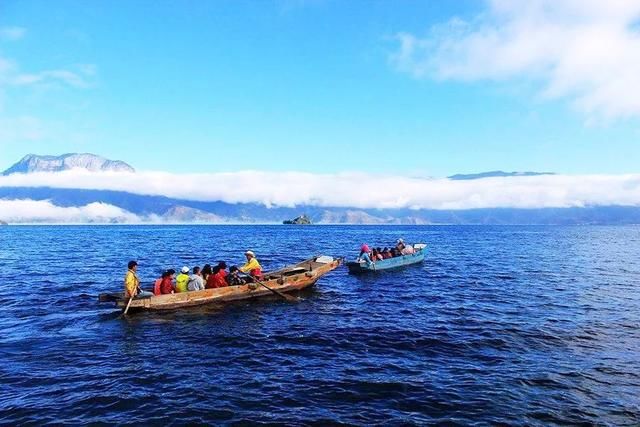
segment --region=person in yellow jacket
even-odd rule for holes
[[[188,266],[184,266],[181,270],[181,274],[179,274],[176,278],[176,282],[175,291],[176,293],[181,292],[187,292],[188,290],[189,274],[188,276],[189,270]]]
[[[139,288],[140,282],[136,274],[138,262],[132,260],[128,264],[128,270],[125,276],[124,282],[125,292],[125,298],[134,297],[144,297],[153,296],[153,292],[144,291]]]
[[[239,267],[239,270],[244,273],[247,273],[255,279],[260,280],[262,274],[261,270],[261,266],[257,260],[254,251],[249,250],[244,253],[247,261],[243,266]]]

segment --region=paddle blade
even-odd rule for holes
[[[291,295],[286,294],[282,294],[282,295],[287,301],[292,302],[299,302],[300,300],[300,299]]]

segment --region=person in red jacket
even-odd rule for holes
[[[161,277],[154,282],[154,286],[153,293],[155,296],[161,295],[161,293],[160,286],[163,279]]]
[[[175,275],[175,270],[170,269],[163,273],[162,277],[162,281],[160,284],[160,294],[169,294],[174,293],[174,287],[172,282]]]
[[[211,282],[211,287],[216,288],[224,287],[228,286],[226,279],[227,274],[226,270],[227,266],[225,262],[223,261],[218,263],[212,270],[212,275],[210,276]]]

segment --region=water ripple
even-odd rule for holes
[[[456,425],[518,424],[640,425],[640,269],[638,265],[640,227],[420,227],[134,226],[0,227],[0,329],[0,386],[0,424],[228,424],[349,425],[422,425],[432,423]],[[343,268],[324,277],[316,287],[300,293],[301,303],[290,304],[275,297],[164,313],[145,313],[127,318],[96,303],[97,293],[120,289],[125,261],[138,258],[142,280],[148,286],[163,268],[226,260],[233,265],[241,262],[244,249],[253,248],[267,268],[277,268],[317,253],[353,256],[361,242],[389,245],[397,238],[429,243],[429,254],[424,265],[362,277],[349,276]]]

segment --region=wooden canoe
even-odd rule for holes
[[[424,260],[426,249],[426,245],[422,244],[413,245],[415,250],[414,254],[404,255],[377,261],[368,265],[363,261],[346,262],[350,274],[359,274],[385,270],[402,267],[408,265],[419,263]]]
[[[247,284],[236,286],[153,296],[144,298],[134,298],[130,306],[129,313],[133,310],[170,310],[207,304],[247,299],[270,295],[274,295],[271,291],[260,285],[253,289]],[[270,288],[283,293],[300,290],[310,287],[322,276],[338,267],[343,260],[328,256],[317,256],[293,265],[274,271],[264,273],[263,283]],[[117,307],[124,309],[128,303],[128,299],[124,297],[124,293],[108,293],[99,295],[99,302],[115,302]]]

